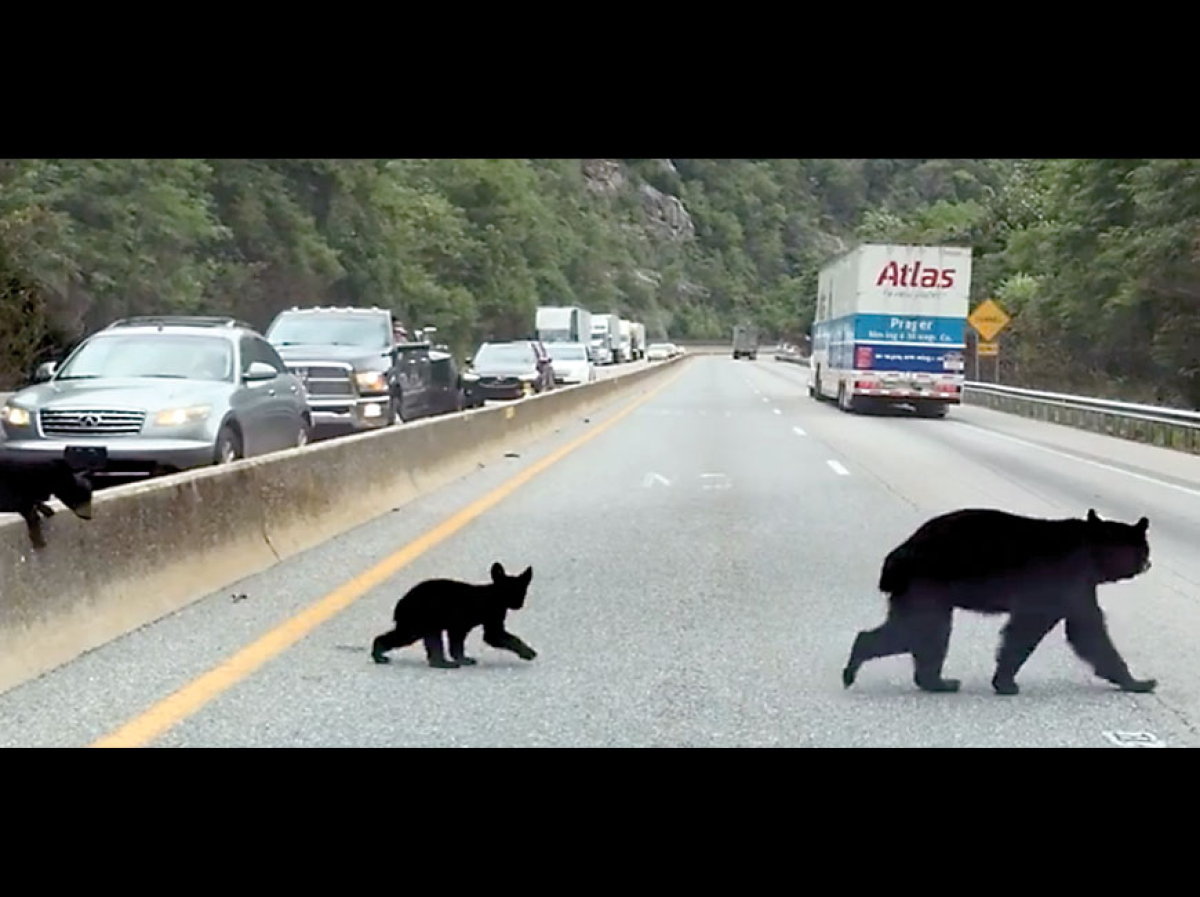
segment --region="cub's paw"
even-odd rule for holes
[[[468,657],[464,657],[456,658],[457,662],[460,666],[469,666],[477,664],[477,660],[473,658]]]
[[[371,656],[374,662],[378,664],[385,664],[390,663],[390,659],[382,653],[373,651]]]
[[[445,669],[452,669],[460,667],[460,663],[456,661],[443,658],[441,659],[430,659],[428,662],[430,667]]]
[[[537,657],[537,652],[530,648],[530,649],[520,652],[519,655],[520,658],[527,661],[531,661]]]
[[[941,679],[932,681],[919,681],[916,683],[922,690],[933,693],[951,693],[959,691],[961,685],[961,681],[956,679]]]
[[[993,680],[992,684],[996,695],[1010,696],[1019,694],[1020,688],[1014,680]]]
[[[858,671],[853,667],[847,665],[842,672],[842,680],[845,688],[849,688],[854,682]]]
[[[1121,690],[1129,692],[1140,693],[1149,693],[1154,691],[1157,685],[1157,679],[1149,679],[1145,680],[1131,680],[1121,684]]]

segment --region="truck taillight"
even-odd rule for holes
[[[957,393],[960,388],[958,384],[950,383],[939,383],[935,385],[935,391],[940,392],[950,392]]]
[[[856,380],[854,384],[854,389],[879,389],[879,383],[875,381],[865,380]]]

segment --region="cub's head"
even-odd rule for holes
[[[1087,538],[1100,582],[1113,582],[1134,577],[1150,569],[1150,550],[1147,538],[1149,520],[1144,516],[1135,524],[1101,520],[1093,509],[1089,509],[1087,520]]]
[[[515,576],[510,576],[506,574],[502,565],[497,561],[491,568],[491,575],[494,586],[500,591],[505,607],[514,610],[522,609],[526,595],[533,573],[531,566],[521,573]]]
[[[54,465],[49,484],[50,492],[81,519],[90,520],[92,516],[92,496],[93,488],[90,481],[85,475],[74,470],[64,462],[60,461]]]

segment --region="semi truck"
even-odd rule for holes
[[[539,338],[543,343],[564,342],[588,344],[591,338],[592,326],[592,315],[586,310],[579,307],[566,307],[545,306],[536,308],[535,328]]]
[[[619,318],[619,331],[618,358],[622,363],[631,361],[633,357],[632,354],[632,322],[627,319]]]
[[[966,327],[971,279],[972,249],[952,246],[864,244],[839,258],[819,271],[817,302],[812,333],[809,394],[817,400],[835,400],[842,411],[853,412],[874,407],[907,406],[923,417],[944,417],[951,405],[961,404],[965,369]]]
[[[646,355],[646,329],[644,324],[639,322],[631,322],[631,353],[634,360],[644,359]]]
[[[618,363],[620,346],[620,317],[613,314],[592,315],[591,336],[591,344],[596,356],[596,363],[601,364]]]

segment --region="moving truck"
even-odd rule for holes
[[[832,399],[847,413],[875,406],[903,405],[926,417],[943,417],[951,405],[961,404],[965,366],[965,333],[971,278],[972,249],[963,247],[864,244],[820,270],[812,339],[809,394],[818,400]]]

